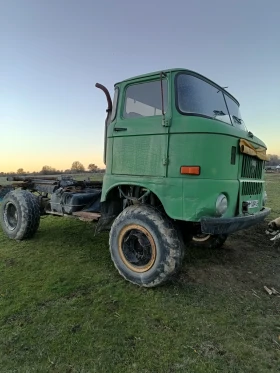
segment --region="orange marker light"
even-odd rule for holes
[[[181,174],[196,175],[200,175],[200,166],[181,166],[180,172]]]

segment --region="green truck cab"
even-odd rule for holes
[[[223,88],[201,75],[185,69],[172,69],[134,77],[116,84],[113,103],[108,100],[108,115],[106,120],[104,161],[107,167],[102,190],[102,215],[100,223],[105,225],[113,221],[110,238],[111,253],[114,261],[121,274],[133,282],[147,286],[154,286],[166,278],[161,269],[157,278],[149,275],[156,263],[162,249],[168,247],[169,254],[176,245],[182,247],[181,238],[188,244],[210,247],[220,247],[230,233],[252,226],[262,221],[271,211],[265,207],[266,197],[264,175],[266,155],[266,146],[262,141],[247,130],[241,117],[238,101]],[[149,229],[154,217],[168,221],[170,237],[159,230],[155,233]],[[171,273],[180,265],[183,253],[176,253]],[[155,243],[157,235],[167,236],[165,244]],[[172,235],[177,244],[166,244]],[[97,84],[107,95],[107,100],[109,95],[105,87]]]

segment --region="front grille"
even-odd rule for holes
[[[242,187],[241,194],[244,195],[258,195],[262,193],[262,189],[263,183],[255,182],[242,182]]]
[[[244,154],[243,155],[243,159],[242,163],[241,176],[242,178],[255,179],[262,179],[263,165],[264,163],[265,162],[254,157]]]

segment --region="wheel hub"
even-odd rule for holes
[[[153,265],[155,261],[156,257],[156,246],[153,238],[147,229],[139,225],[132,224],[123,228],[121,232],[119,237],[118,248],[120,256],[125,265],[130,269],[135,272],[145,272],[149,270]]]
[[[7,227],[10,231],[12,231],[16,229],[18,222],[18,215],[17,210],[14,204],[10,202],[8,202],[5,207],[4,214],[4,220]]]

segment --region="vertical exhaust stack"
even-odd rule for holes
[[[106,97],[108,106],[106,112],[107,112],[107,116],[105,120],[104,142],[104,150],[103,161],[106,166],[106,162],[107,144],[107,129],[111,121],[112,106],[112,102],[110,94],[107,88],[101,84],[97,83],[96,82],[95,86],[100,89],[104,92]]]

